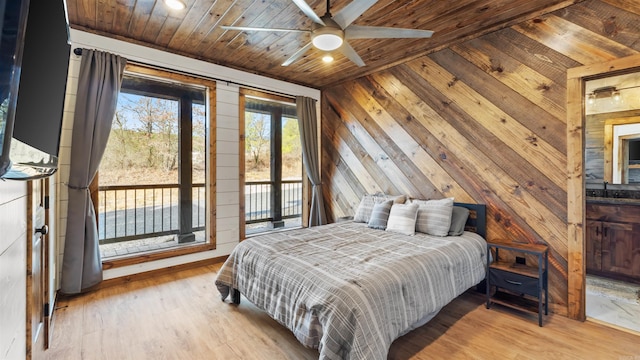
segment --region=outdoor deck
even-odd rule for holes
[[[99,188],[98,229],[102,258],[113,258],[137,253],[167,249],[179,246],[205,242],[206,204],[206,196],[204,184],[194,184],[192,191],[192,206],[181,211],[191,211],[188,217],[192,219],[191,228],[186,231],[195,234],[195,241],[182,244],[175,240],[176,234],[181,233],[179,212],[178,189],[177,183],[167,185],[149,185],[107,186]],[[251,236],[267,231],[274,231],[269,225],[274,219],[271,207],[271,182],[247,182],[245,187],[246,235]],[[283,181],[281,187],[281,209],[277,212],[278,220],[284,221],[284,227],[277,230],[301,227],[302,181]]]

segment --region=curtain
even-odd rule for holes
[[[102,281],[102,266],[99,249],[96,216],[88,187],[95,175],[106,146],[115,112],[126,60],[120,56],[93,50],[83,49],[75,107],[68,188],[68,213],[61,279],[61,292],[67,294],[78,294]]]
[[[317,130],[316,100],[307,97],[297,96],[296,102],[304,166],[307,172],[310,181],[312,185],[312,198],[309,219],[309,226],[313,226],[327,224],[322,191],[321,172],[319,158]]]

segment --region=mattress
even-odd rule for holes
[[[231,288],[238,290],[250,301],[293,332],[298,340],[305,346],[319,349],[320,359],[386,359],[390,345],[398,337],[434,316],[444,306],[459,295],[485,278],[486,241],[477,234],[465,231],[461,236],[436,237],[420,233],[410,236],[368,228],[364,223],[342,222],[334,224],[283,232],[270,233],[250,238],[238,244],[218,273],[215,282],[223,300],[227,297]]]

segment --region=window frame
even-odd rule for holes
[[[240,135],[239,146],[239,162],[240,166],[239,187],[239,240],[242,241],[246,239],[246,228],[245,185],[246,179],[245,170],[245,119],[246,98],[247,96],[260,98],[273,101],[289,103],[293,105],[297,104],[294,96],[289,97],[247,88],[241,87],[239,90],[239,131]],[[309,182],[304,164],[302,165],[302,212],[301,221],[302,227],[308,227],[308,221],[310,202],[311,196]]]
[[[186,243],[174,248],[154,250],[103,260],[102,264],[104,270],[149,262],[201,252],[215,250],[216,246],[216,127],[216,81],[184,74],[133,63],[128,63],[125,67],[125,73],[154,80],[206,88],[207,112],[209,129],[208,134],[208,164],[209,169],[205,183],[207,190],[207,209],[205,231],[206,240],[204,244],[200,243],[192,244]],[[97,200],[99,181],[99,174],[97,174],[90,186],[92,198]],[[98,201],[94,201],[94,208],[96,205]]]

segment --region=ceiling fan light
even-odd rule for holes
[[[186,8],[186,4],[181,0],[164,0],[164,3],[170,8],[174,10],[181,10]]]
[[[329,63],[333,62],[334,58],[329,54],[327,54],[322,57],[323,62],[328,63]]]
[[[343,38],[338,35],[330,33],[323,34],[319,34],[313,37],[312,42],[315,47],[320,50],[327,51],[332,51],[337,49],[341,46],[343,42]]]

